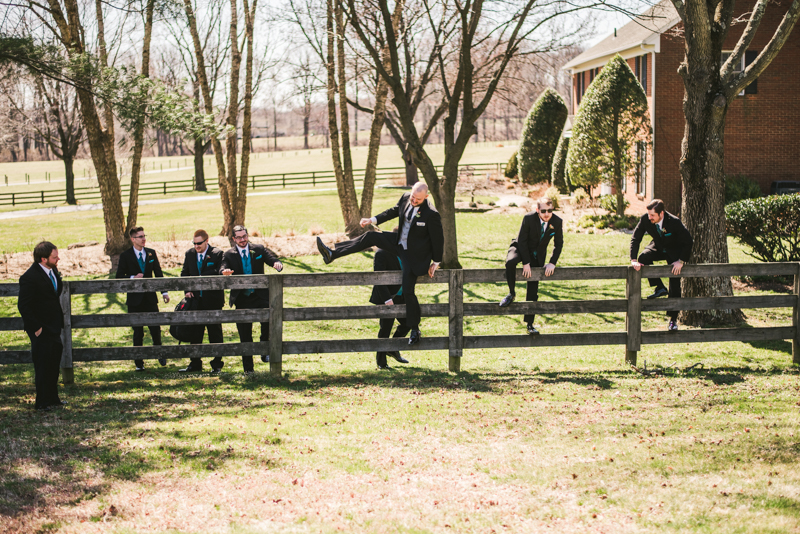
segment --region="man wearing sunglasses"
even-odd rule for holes
[[[518,237],[513,240],[507,254],[506,264],[506,276],[509,288],[509,294],[499,303],[500,307],[506,307],[512,304],[516,297],[515,289],[516,275],[516,268],[519,263],[523,263],[523,277],[530,278],[532,274],[532,267],[544,267],[545,276],[552,276],[563,246],[562,219],[555,215],[552,201],[547,198],[542,198],[538,200],[536,211],[526,214],[523,218]],[[526,301],[538,301],[538,281],[527,281]],[[536,314],[525,314],[524,319],[527,326],[527,332],[531,335],[539,335],[538,331],[533,324]],[[545,264],[546,251],[550,240],[554,240],[554,247],[549,262]]]
[[[186,252],[181,276],[214,276],[220,274],[223,257],[223,251],[212,246],[208,242],[209,236],[205,230],[199,229],[194,233],[193,242],[193,247]],[[199,299],[197,310],[221,310],[224,304],[224,290],[203,290],[202,291],[186,292],[184,297]],[[205,330],[208,330],[209,343],[223,343],[222,324],[199,325],[196,344],[201,344]],[[202,370],[202,358],[191,358],[191,363],[180,372],[198,372]],[[215,357],[211,362],[212,371],[219,371],[223,364],[221,357]]]
[[[129,233],[133,246],[120,255],[116,276],[117,279],[130,279],[163,277],[162,270],[155,250],[145,247],[146,237],[143,227],[139,226],[131,229]],[[158,298],[155,292],[140,293],[139,292],[127,293],[126,303],[128,313],[158,312]],[[133,326],[133,347],[142,346],[144,338],[144,326]],[[160,325],[148,326],[151,335],[153,345],[158,346],[162,345]],[[144,371],[144,359],[135,359],[135,371],[140,372]],[[169,296],[167,292],[162,292],[162,297],[165,303],[169,303]],[[159,363],[163,366],[167,366],[167,359],[159,358]]]
[[[284,269],[282,264],[274,253],[263,245],[250,243],[247,230],[244,226],[238,225],[233,228],[233,238],[236,245],[224,253],[221,272],[224,276],[257,274],[262,276],[265,272],[265,264],[280,272]],[[238,309],[264,309],[269,308],[269,289],[264,287],[257,288],[232,289],[230,293],[229,305]],[[237,329],[241,342],[253,342],[253,323],[236,323]],[[243,356],[242,360],[244,373],[249,374],[254,372],[253,355]],[[261,326],[260,341],[269,341],[269,321],[262,321]],[[262,355],[261,360],[265,363],[269,363],[268,355]]]

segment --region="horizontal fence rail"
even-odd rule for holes
[[[336,184],[335,171],[313,171],[307,172],[281,173],[254,175],[248,176],[248,185],[250,189],[265,188],[283,188],[299,186],[316,186]],[[0,193],[0,206],[12,206],[66,201],[65,190],[6,192]],[[139,196],[147,196],[189,193],[195,191],[195,177],[191,179],[140,183]],[[464,176],[476,174],[504,172],[506,163],[481,163],[469,165],[461,165],[458,172]],[[98,187],[74,187],[76,201],[84,202],[101,202],[101,194]],[[376,169],[376,180],[380,182],[396,178],[405,179],[405,167],[389,167]],[[353,170],[356,185],[363,184],[365,169]],[[205,179],[207,185],[216,183],[218,177],[209,177]],[[123,184],[121,191],[124,196],[129,193],[129,186]],[[443,165],[435,168],[441,172]]]
[[[284,307],[284,290],[296,288],[368,285],[400,285],[400,272],[374,272],[287,274],[139,279],[118,279],[65,282],[62,303],[65,315],[63,370],[65,381],[72,378],[73,362],[269,354],[271,373],[281,374],[283,354],[333,353],[404,350],[448,350],[450,371],[459,371],[464,349],[625,345],[626,361],[634,365],[642,345],[734,341],[792,340],[793,362],[800,363],[798,344],[798,309],[800,305],[800,263],[765,263],[761,264],[712,264],[684,266],[680,277],[787,276],[794,278],[794,294],[642,300],[642,277],[674,277],[669,266],[646,266],[637,271],[629,266],[589,267],[560,267],[548,278],[542,269],[534,269],[531,278],[523,279],[521,268],[517,272],[517,281],[625,280],[625,299],[516,302],[502,309],[496,303],[464,302],[464,284],[505,282],[505,269],[438,270],[433,278],[421,277],[418,284],[448,284],[448,303],[421,304],[422,317],[448,317],[448,336],[422,338],[419,343],[409,347],[403,338],[369,339],[284,340],[283,322],[353,320],[406,317],[405,305],[373,306]],[[247,288],[269,288],[271,307],[262,309],[79,315],[72,315],[71,298],[76,295],[163,291],[230,290]],[[129,347],[98,347],[76,348],[72,347],[72,329],[168,325],[180,325],[269,321],[270,341],[196,345]],[[535,336],[519,335],[464,336],[464,317],[521,315],[526,313],[547,314],[626,313],[625,331],[563,333]],[[697,329],[678,331],[642,331],[642,313],[677,310],[740,309],[750,308],[792,308],[792,326]],[[31,363],[30,352],[24,350],[0,351],[0,364]],[[0,318],[0,331],[22,330],[23,323],[20,317]],[[18,283],[0,284],[0,297],[16,297],[19,293]]]

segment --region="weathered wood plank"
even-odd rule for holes
[[[62,331],[62,343],[63,347],[60,367],[61,367],[62,382],[65,384],[70,384],[74,383],[74,374],[73,367],[71,313],[71,282],[64,281],[63,284],[63,290],[60,298],[60,302],[64,318],[64,325]]]
[[[470,349],[506,348],[511,347],[536,347],[606,345],[625,345],[626,339],[626,332],[600,332],[596,333],[578,333],[550,334],[534,336],[520,335],[476,336],[464,336],[464,347]]]
[[[500,308],[498,303],[464,303],[464,316],[472,316],[512,315],[527,314],[562,314],[585,313],[604,313],[625,312],[627,308],[627,302],[624,298],[604,301],[548,301],[526,302],[515,302],[505,308]]]
[[[551,276],[545,277],[544,268],[533,268],[531,278],[523,278],[521,268],[516,270],[516,281],[523,281],[548,280],[546,281],[567,280],[622,279],[626,278],[626,266],[613,266],[609,267],[558,267]],[[471,269],[465,271],[465,283],[489,283],[506,281],[504,269]]]
[[[728,264],[687,264],[683,266],[680,277],[707,277],[730,276],[777,276],[794,275],[796,268],[794,263],[790,262],[776,263]],[[671,267],[666,265],[658,266],[642,266],[642,276],[646,278],[657,277],[663,278],[676,276],[671,274]]]
[[[23,330],[24,326],[24,320],[20,317],[11,317],[7,318],[0,318],[0,331],[16,331]]]
[[[4,365],[9,364],[32,364],[32,358],[30,350],[18,351],[20,350],[10,350],[6,351],[0,351],[0,364]]]
[[[285,274],[270,277],[269,287],[270,291],[270,318],[269,331],[270,373],[274,375],[280,376],[282,372],[283,338],[283,330],[284,298],[283,294],[285,278]]]
[[[200,290],[218,290],[238,288],[268,288],[268,278],[275,275],[242,275],[232,277],[218,276],[124,279],[90,280],[82,281],[73,281],[72,294],[79,294],[118,293],[164,291],[178,291],[182,292]]]
[[[636,365],[637,355],[641,348],[641,314],[642,310],[641,287],[641,283],[642,273],[631,266],[627,268],[628,270],[628,275],[626,283],[627,312],[626,315],[626,362],[632,365]]]
[[[130,347],[75,348],[73,348],[73,361],[106,361],[165,358],[169,359],[213,357],[217,357],[266,354],[269,349],[269,342],[262,342],[213,344],[189,345],[173,345]]]
[[[330,320],[345,320],[405,317],[406,313],[405,305],[395,305],[391,306],[357,306],[302,308],[284,308],[284,321],[307,321]],[[421,309],[422,317],[447,317],[448,304],[422,304]]]
[[[204,324],[250,322],[265,322],[269,320],[269,309],[224,310],[193,311],[179,312],[155,312],[143,313],[86,315],[72,316],[71,320],[73,328],[101,328],[131,326],[167,325],[190,324]]]
[[[800,261],[797,265],[797,270],[794,276],[793,292],[795,299],[793,314],[793,326],[795,329],[795,335],[792,344],[793,364],[800,364]]]
[[[761,295],[755,296],[711,297],[670,299],[670,298],[648,300],[642,301],[642,311],[650,311],[691,310],[757,308],[769,308],[792,307],[797,299],[791,295]]]
[[[0,297],[15,297],[19,295],[19,283],[0,283]]]
[[[365,285],[401,285],[402,277],[401,271],[367,271],[365,272],[330,273],[288,274],[284,275],[284,287],[319,287]],[[448,283],[448,270],[438,270],[433,279],[427,276],[418,277],[418,284],[431,283]]]
[[[448,348],[449,339],[445,337],[422,337],[418,343],[409,347],[407,338],[333,340],[317,340],[284,342],[283,348],[284,354],[346,353],[353,352],[400,351],[433,350],[443,350]]]
[[[451,270],[449,274],[449,299],[448,306],[449,336],[448,340],[449,350],[449,370],[452,372],[460,372],[460,364],[463,351],[463,331],[464,311],[463,294],[464,274],[464,270]]]
[[[765,327],[763,328],[720,328],[696,330],[683,330],[675,332],[663,331],[646,331],[642,333],[642,343],[647,344],[690,343],[739,341],[743,342],[773,340],[792,339],[795,334],[795,327]]]

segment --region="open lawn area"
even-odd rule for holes
[[[460,373],[447,373],[447,351],[406,351],[407,366],[390,360],[391,370],[376,370],[374,354],[284,355],[283,378],[271,377],[256,357],[256,374],[244,376],[239,358],[230,356],[220,375],[177,373],[186,361],[170,361],[166,368],[148,360],[146,373],[134,373],[132,362],[75,364],[75,384],[61,388],[67,409],[42,413],[32,410],[34,389],[31,365],[4,365],[0,374],[0,532],[119,533],[320,533],[741,532],[800,532],[800,384],[789,341],[644,346],[638,362],[666,367],[663,376],[646,378],[625,366],[623,346],[465,350]],[[314,223],[330,231],[341,230],[341,217],[334,193],[250,199],[248,223],[264,232],[293,228],[304,234]],[[521,216],[458,214],[459,250],[464,268],[500,268]],[[103,237],[100,211],[36,220],[2,221],[2,247],[24,250],[44,234],[59,244]],[[171,232],[188,244],[189,232],[198,226],[216,230],[221,222],[218,212],[195,205],[144,208],[139,218],[153,241]],[[625,265],[630,235],[567,234],[559,266]],[[368,338],[377,336],[377,320],[285,323],[284,340]],[[552,333],[625,331],[624,314],[542,315],[535,320],[544,336]],[[624,298],[624,281],[563,281],[541,283],[541,300]],[[366,305],[370,287],[286,289],[285,306]],[[319,255],[286,259],[286,272],[370,271],[372,254],[363,252],[325,267]],[[468,317],[464,335],[524,333],[521,317]],[[87,295],[73,298],[74,314],[124,312],[124,295]],[[130,329],[75,330],[75,346],[130,345]],[[746,310],[749,325],[791,326],[789,309]],[[500,283],[467,285],[467,302],[498,302],[508,290]],[[419,285],[422,303],[447,301],[446,286]],[[425,319],[421,325],[424,336],[447,336],[447,319]],[[28,340],[18,332],[0,332],[3,349],[25,349]],[[643,330],[663,330],[667,323],[662,313],[646,313]],[[375,213],[395,203],[398,191],[377,193]],[[0,316],[16,316],[16,298],[0,299]],[[732,241],[731,262],[752,262]],[[234,325],[225,325],[225,340],[237,341]]]

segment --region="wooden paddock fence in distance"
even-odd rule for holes
[[[642,277],[672,277],[669,266],[643,267],[639,272],[629,266],[591,267],[559,267],[552,276],[545,278],[542,269],[535,269],[531,279],[524,279],[518,269],[517,280],[626,280],[625,299],[518,302],[501,309],[496,302],[483,303],[464,302],[464,284],[506,282],[503,269],[439,270],[433,279],[421,276],[419,283],[447,284],[449,296],[447,304],[422,304],[422,317],[447,317],[449,321],[448,337],[422,337],[419,343],[409,347],[406,339],[336,339],[292,341],[283,339],[283,323],[294,321],[327,321],[405,317],[405,305],[386,306],[284,307],[284,288],[295,288],[388,284],[401,284],[400,272],[368,272],[259,275],[77,281],[65,282],[62,303],[65,321],[62,372],[65,383],[73,382],[73,362],[270,354],[270,373],[278,375],[282,372],[283,356],[289,354],[364,352],[403,350],[449,350],[449,371],[458,372],[464,349],[525,347],[625,345],[625,361],[635,365],[641,345],[736,341],[792,340],[793,363],[800,363],[798,312],[800,305],[800,263],[762,263],[758,264],[709,264],[684,266],[681,277],[762,276],[794,276],[794,294],[697,298],[642,300]],[[269,287],[270,309],[80,315],[72,315],[71,297],[76,295],[158,291],[186,291]],[[264,342],[130,347],[75,348],[72,343],[72,330],[77,329],[182,324],[197,324],[269,321],[270,339]],[[464,316],[519,315],[524,314],[626,313],[626,331],[546,334],[538,336],[516,335],[464,336]],[[792,308],[792,326],[697,329],[669,332],[665,330],[641,331],[642,312],[674,310],[743,309],[749,308]],[[31,363],[30,351],[0,351],[0,364]],[[22,318],[0,318],[0,330],[23,330]],[[19,292],[19,283],[0,284],[0,297],[16,297]]]

